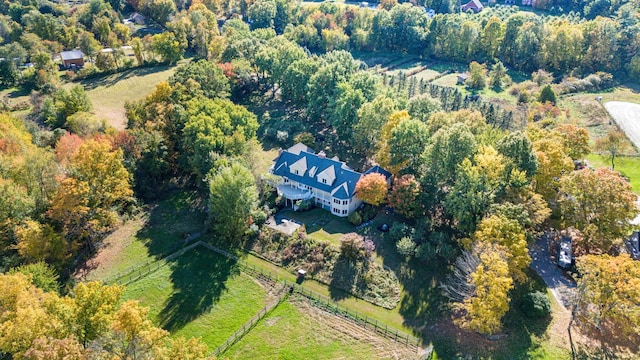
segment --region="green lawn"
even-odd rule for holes
[[[295,212],[291,210],[285,210],[279,214],[286,218],[294,220],[305,225],[307,234],[312,238],[321,241],[328,241],[336,245],[340,245],[340,239],[343,234],[356,231],[355,227],[349,223],[347,219],[338,217],[333,215],[327,210],[317,208],[303,212]]]
[[[615,162],[615,169],[621,173],[629,179],[633,190],[635,193],[640,194],[640,157],[616,157]],[[588,154],[587,159],[594,168],[605,167],[611,168],[610,158],[606,156],[595,154]]]
[[[201,231],[206,214],[201,211],[197,194],[190,192],[184,191],[174,193],[152,206],[137,218],[126,223],[119,229],[104,240],[105,248],[96,256],[97,267],[89,272],[86,278],[90,280],[100,280],[107,281],[112,280],[119,275],[123,275],[132,269],[156,260],[178,250],[184,243],[185,238],[189,235]]]
[[[201,337],[211,351],[220,345],[263,307],[267,305],[266,291],[249,276],[239,272],[234,261],[203,248],[197,248],[186,253],[167,266],[128,285],[124,295],[125,300],[133,299],[140,300],[141,305],[150,307],[150,317],[155,324],[169,330],[173,336]]]
[[[309,307],[308,303],[294,299],[280,304],[251,331],[236,344],[223,354],[223,358],[236,359],[372,359],[397,358],[407,359],[413,351],[386,339],[380,339],[372,333],[367,337],[367,331],[351,324],[344,326],[342,320],[337,321],[330,315]],[[355,330],[359,338],[349,335],[348,331]]]
[[[125,129],[127,123],[126,116],[124,107],[125,101],[131,101],[140,99],[152,92],[157,84],[162,81],[166,81],[175,71],[175,67],[163,66],[133,69],[110,75],[82,81],[80,84],[84,86],[88,96],[93,105],[93,113],[99,117],[106,119],[109,124],[119,130]],[[76,83],[65,84],[65,88],[76,85]]]
[[[424,79],[424,81],[428,82],[440,75],[441,73],[435,70],[431,69],[426,69],[412,76],[415,77],[418,81],[418,82],[422,79]]]

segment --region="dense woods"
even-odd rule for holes
[[[589,132],[571,122],[556,105],[560,95],[608,88],[625,79],[640,81],[640,3],[636,0],[614,2],[553,0],[536,1],[536,13],[511,6],[488,7],[479,14],[458,12],[456,1],[420,0],[415,4],[382,1],[376,10],[330,2],[304,5],[285,0],[191,1],[149,0],[123,2],[95,0],[71,7],[63,3],[6,0],[0,4],[0,86],[30,91],[30,112],[21,119],[7,112],[0,114],[0,264],[0,296],[0,351],[17,359],[45,359],[56,353],[70,358],[129,358],[183,359],[204,357],[207,349],[197,340],[174,339],[147,319],[148,310],[134,302],[121,302],[122,288],[91,283],[74,284],[71,275],[80,262],[94,256],[105,236],[163,193],[177,188],[192,189],[207,205],[206,230],[223,246],[241,250],[251,238],[268,250],[283,250],[280,263],[313,264],[311,272],[348,292],[357,287],[328,276],[333,266],[353,266],[367,281],[364,298],[395,306],[399,292],[374,282],[385,270],[369,264],[375,246],[355,233],[342,236],[339,250],[294,233],[287,247],[268,243],[273,235],[260,228],[282,200],[275,195],[273,179],[256,169],[261,143],[284,147],[300,142],[331,152],[359,171],[375,163],[393,174],[392,182],[376,172],[362,177],[355,187],[359,197],[368,205],[348,218],[358,226],[385,206],[398,217],[388,236],[409,267],[436,264],[450,270],[440,285],[459,326],[486,335],[501,333],[504,317],[529,279],[529,247],[551,225],[574,229],[579,278],[574,318],[585,331],[599,335],[604,347],[611,330],[638,339],[638,311],[626,312],[638,292],[639,264],[618,253],[638,211],[630,184],[614,169],[616,156],[625,150],[624,133],[610,131],[596,146],[610,155],[612,169],[576,169],[575,164],[590,152]],[[126,103],[127,130],[118,131],[92,112],[92,105],[82,85],[65,83],[138,67],[177,63],[185,56],[191,58],[144,98]],[[469,69],[467,88],[473,94],[486,87],[515,96],[522,116],[500,103],[474,99],[457,89],[401,76],[388,77],[353,54],[398,54],[458,63]],[[89,60],[83,68],[60,71],[54,60],[59,51],[80,49]],[[142,12],[157,30],[148,35],[122,22],[124,13]],[[379,287],[393,294],[395,303],[377,299],[370,289]],[[509,75],[516,70],[528,79],[515,84]],[[436,15],[430,18],[423,7],[435,9]],[[596,274],[609,273],[611,284]]]

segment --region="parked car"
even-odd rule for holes
[[[558,253],[557,262],[558,266],[564,269],[569,269],[572,265],[573,254],[572,256],[572,246],[571,239],[567,237],[563,237],[560,243]]]

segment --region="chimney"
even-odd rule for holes
[[[324,151],[320,151],[318,154],[318,157],[322,159],[326,158],[326,153]]]
[[[281,155],[283,151],[282,147],[281,149],[280,147],[278,150],[278,155]]]

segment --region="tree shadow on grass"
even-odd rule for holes
[[[235,261],[202,248],[196,248],[177,258],[172,265],[173,272],[170,278],[173,284],[174,292],[166,302],[159,316],[159,322],[161,327],[171,332],[178,330],[208,311],[219,301],[221,296],[227,289],[225,283],[231,277],[240,273]]]
[[[166,256],[178,250],[185,245],[185,241],[187,237],[196,233],[202,231],[206,215],[203,210],[203,206],[201,198],[196,191],[181,190],[170,194],[151,207],[146,224],[136,235],[137,238],[142,240],[147,248],[150,255],[159,258]]]
[[[112,86],[123,80],[136,77],[139,77],[167,70],[173,66],[167,65],[160,65],[156,66],[148,66],[126,70],[112,74],[99,77],[82,80],[80,83],[88,90],[94,89],[101,86],[108,87]]]
[[[354,288],[359,270],[357,264],[351,261],[343,256],[339,256],[334,266],[333,274],[329,289],[331,299],[335,301],[339,301],[352,296],[345,290]]]

